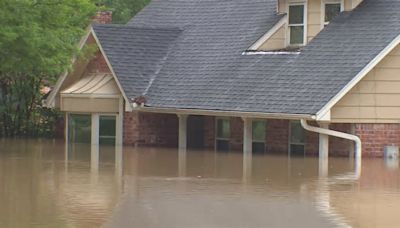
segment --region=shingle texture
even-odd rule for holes
[[[130,98],[141,96],[150,86],[163,65],[176,40],[181,32],[179,29],[165,28],[156,29],[148,28],[140,28],[117,25],[93,25],[93,28],[110,63],[126,95]]]
[[[341,14],[333,21],[297,55],[243,55],[242,53],[275,24],[283,16],[275,14],[276,0],[155,0],[124,26],[99,26],[94,29],[128,97],[143,94],[146,98],[146,106],[166,108],[177,108],[272,113],[301,114],[315,114],[353,78],[400,33],[400,0],[366,0],[354,11]]]

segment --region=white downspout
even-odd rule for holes
[[[301,124],[304,129],[309,131],[336,137],[350,140],[355,142],[355,162],[356,168],[355,166],[356,172],[356,176],[359,176],[361,171],[362,148],[362,146],[361,139],[357,136],[341,132],[331,130],[312,126],[308,125],[307,121],[305,119],[301,119]]]

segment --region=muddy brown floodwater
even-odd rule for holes
[[[354,179],[354,162],[347,158],[329,158],[328,177],[320,175],[318,158],[311,157],[289,158],[287,156],[255,155],[243,162],[243,154],[238,152],[222,153],[211,151],[194,151],[180,152],[175,149],[126,147],[122,149],[109,147],[92,148],[88,145],[71,145],[67,148],[63,142],[50,140],[4,140],[0,141],[0,227],[164,227],[168,228],[207,227],[360,227],[400,227],[400,173],[397,162],[385,163],[383,159],[363,159],[361,177]],[[94,156],[97,149],[100,155]]]

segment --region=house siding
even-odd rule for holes
[[[258,50],[263,51],[275,50],[284,49],[286,45],[285,42],[285,26],[286,26],[285,24],[279,28],[269,39],[260,46]]]
[[[400,123],[400,46],[398,46],[391,52],[372,70],[346,95],[331,109],[331,116],[332,122],[363,123]]]

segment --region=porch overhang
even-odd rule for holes
[[[98,73],[94,73],[85,76],[68,88],[64,90],[60,93],[60,107],[61,111],[72,112],[97,113],[102,112],[115,113],[119,113],[120,99],[121,96],[118,88],[115,84],[112,74]]]

